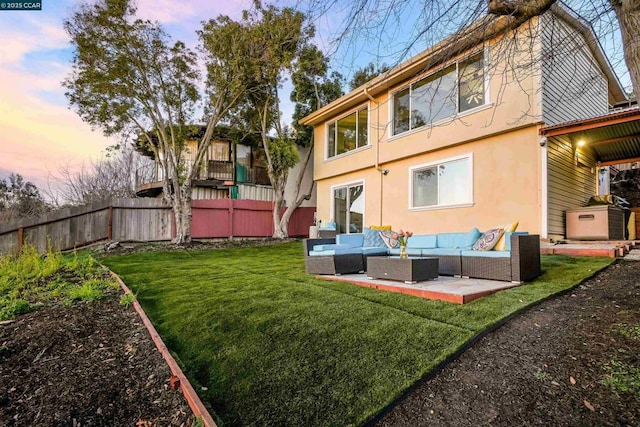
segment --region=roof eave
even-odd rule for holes
[[[334,101],[301,119],[300,123],[304,125],[315,125],[327,117],[366,101],[370,96],[374,96],[407,79],[439,64],[452,53],[460,54],[497,35],[511,25],[511,20],[507,17],[496,17],[487,15],[454,35],[450,36],[419,54],[385,72]]]
[[[514,26],[515,19],[511,17],[487,15],[455,34],[446,38],[432,47],[391,69],[320,109],[301,119],[300,123],[304,125],[314,125],[340,112],[364,102],[371,96],[375,96],[381,92],[414,75],[421,70],[435,66],[447,53],[456,52],[460,53],[498,35],[501,31]],[[595,36],[590,26],[583,22],[563,6],[556,4],[551,7],[551,12],[557,15],[583,35],[590,49],[594,55],[608,82],[608,98],[611,105],[628,100],[626,94],[618,78]]]

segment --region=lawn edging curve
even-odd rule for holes
[[[202,402],[187,378],[171,354],[160,336],[141,306],[138,301],[134,299],[133,304],[134,309],[138,314],[155,344],[169,367],[173,375],[179,379],[179,386],[188,404],[195,416],[201,419],[205,427],[217,427],[217,425]],[[132,292],[120,277],[111,270],[107,269],[112,277],[117,281],[126,295],[133,294]]]

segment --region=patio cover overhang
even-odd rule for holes
[[[548,138],[560,136],[568,136],[575,145],[581,140],[595,152],[599,166],[606,166],[624,163],[640,161],[640,106],[635,106],[620,110],[616,110],[604,115],[586,119],[578,120],[541,128],[539,134]]]

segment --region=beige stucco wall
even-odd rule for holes
[[[314,157],[314,177],[316,181],[348,173],[358,169],[374,166],[378,163],[390,162],[405,157],[437,150],[538,123],[542,116],[541,73],[540,63],[536,59],[540,51],[539,39],[531,37],[532,30],[527,26],[518,30],[523,40],[517,45],[510,39],[506,41],[497,38],[488,43],[485,48],[475,48],[450,60],[448,64],[482,51],[485,55],[488,92],[486,105],[460,114],[456,117],[439,123],[431,127],[425,127],[391,136],[391,99],[395,91],[434,72],[430,71],[396,85],[370,99],[337,114],[315,126],[316,151]],[[360,149],[326,160],[327,124],[364,106],[369,106],[369,145]],[[538,21],[534,18],[529,24],[535,28]]]
[[[540,158],[542,150],[538,143],[537,126],[532,126],[515,131],[437,151],[418,155],[382,164],[382,168],[390,170],[385,177],[373,167],[318,181],[318,196],[317,205],[318,217],[324,221],[331,219],[332,187],[363,180],[365,188],[365,225],[391,224],[394,229],[407,229],[420,233],[430,233],[468,230],[474,227],[485,230],[501,224],[519,221],[521,226],[517,229],[538,234],[541,230],[541,179]],[[467,154],[473,154],[473,206],[413,211],[409,209],[409,168]]]
[[[314,174],[317,184],[317,204],[318,218],[324,221],[332,219],[332,187],[360,181],[365,184],[365,225],[380,224],[391,224],[394,229],[408,229],[421,233],[463,231],[475,227],[485,230],[501,224],[520,221],[519,229],[538,234],[541,230],[542,171],[538,129],[541,116],[540,67],[531,65],[539,49],[535,41],[528,40],[525,49],[506,60],[507,55],[497,53],[495,49],[505,49],[496,38],[485,49],[485,57],[489,63],[486,82],[488,87],[487,104],[432,127],[421,128],[390,137],[390,98],[393,92],[413,80],[407,80],[358,105],[334,115],[315,127],[316,152],[314,158]],[[419,210],[409,208],[409,168],[416,166],[448,159],[467,154],[473,154],[473,206]],[[365,105],[369,107],[369,145],[330,159],[325,158],[327,124]],[[513,70],[510,65],[517,62],[531,66]],[[463,58],[479,50],[475,49],[455,59]],[[389,169],[388,175],[382,176],[380,169]]]

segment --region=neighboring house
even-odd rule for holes
[[[608,113],[610,107],[626,100],[624,91],[589,27],[565,9],[557,5],[542,16],[533,18],[515,30],[505,31],[506,18],[488,16],[304,118],[301,123],[314,126],[315,137],[314,178],[317,184],[317,219],[336,221],[340,232],[359,232],[365,226],[376,224],[422,233],[466,231],[474,227],[484,230],[518,220],[520,229],[548,237],[564,235],[564,225],[555,223],[558,199],[571,199],[576,178],[595,194],[597,187],[595,163],[588,148],[568,147],[541,139],[542,127]],[[586,202],[582,194],[571,201],[576,207]]]
[[[218,127],[216,131],[204,159],[197,178],[193,183],[193,191],[192,196],[194,200],[227,198],[268,201],[274,201],[274,194],[267,171],[267,164],[261,140],[257,135],[239,137],[225,127]],[[139,171],[136,175],[136,194],[140,197],[161,197],[163,189],[163,181],[162,168],[152,152],[142,145],[136,148],[139,153],[154,159],[154,164]],[[205,130],[203,126],[194,131],[193,137],[187,140],[184,156],[186,166],[192,164],[200,140]],[[307,189],[312,181],[312,165],[305,172],[305,178],[302,189]],[[315,196],[310,200],[301,206],[315,206]],[[295,177],[301,165],[300,164],[293,168],[290,174]],[[300,149],[300,157],[303,158],[306,149]],[[292,191],[288,186],[285,195]]]

